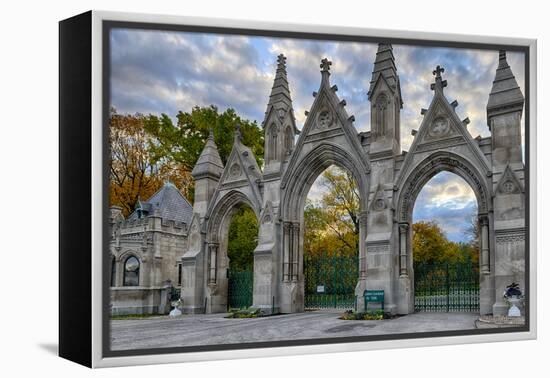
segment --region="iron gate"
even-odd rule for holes
[[[242,309],[252,307],[253,283],[253,270],[236,270],[228,269],[228,304],[229,308]]]
[[[358,279],[358,256],[331,256],[323,255],[321,256],[304,256],[305,300],[305,309],[312,309],[333,308],[344,309],[354,309],[356,304],[355,295],[355,289]]]
[[[477,264],[470,261],[465,262],[451,263],[446,262],[442,263],[414,263],[414,279],[415,311],[428,312],[475,312],[479,311],[479,269]]]

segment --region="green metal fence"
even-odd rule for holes
[[[355,293],[355,287],[358,281],[358,256],[324,256],[304,256],[305,299],[305,309],[312,309],[334,308],[341,309],[354,309],[356,304]]]
[[[252,307],[253,283],[253,270],[247,270],[243,271],[228,269],[228,302],[229,308],[238,308],[240,309]]]
[[[450,263],[414,263],[415,307],[415,311],[430,312],[475,312],[479,311],[479,269],[477,263],[468,262]]]

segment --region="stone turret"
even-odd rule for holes
[[[507,315],[508,305],[503,301],[502,294],[507,286],[513,282],[519,283],[520,287],[525,288],[525,215],[524,168],[522,156],[521,121],[524,102],[524,97],[518,85],[506,58],[506,51],[500,51],[498,65],[487,105],[487,123],[492,135],[492,178],[494,198],[493,203],[495,242],[494,265],[495,287],[495,295],[496,301],[493,307],[493,315]]]
[[[391,44],[380,43],[378,49],[375,60],[368,94],[368,98],[371,103],[371,131],[372,141],[370,152],[375,159],[377,155],[388,156],[400,154],[400,111],[403,106],[401,94],[399,75],[398,76]]]
[[[494,167],[498,172],[502,172],[507,164],[522,164],[521,137],[521,120],[524,103],[524,97],[518,85],[506,58],[506,51],[500,51],[498,65],[487,105],[487,123],[492,134],[493,146],[493,163]]]
[[[193,212],[199,214],[201,218],[204,217],[208,207],[208,204],[218,184],[223,171],[224,167],[214,140],[213,132],[211,129],[208,138],[204,148],[195,166],[192,171],[192,175],[195,181],[195,199],[193,208]]]
[[[265,173],[281,172],[283,163],[288,160],[290,154],[294,148],[294,140],[299,131],[296,127],[295,120],[286,69],[286,57],[281,53],[277,59],[277,65],[275,77],[268,103],[263,124],[265,132]]]

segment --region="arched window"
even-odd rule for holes
[[[125,260],[124,267],[124,272],[123,286],[139,286],[139,277],[140,263],[138,259],[134,256],[130,256]]]
[[[111,277],[110,286],[112,287],[116,286],[116,261],[114,255],[111,260]]]
[[[277,127],[275,124],[271,124],[268,134],[269,141],[268,148],[269,146],[268,157],[268,161],[275,160],[277,160],[278,150],[277,152],[278,138],[278,132]]]
[[[387,119],[386,108],[387,110],[388,100],[386,94],[382,94],[377,97],[376,104],[376,136],[386,136]]]
[[[285,130],[284,143],[284,148],[286,153],[289,154],[291,151],[293,143],[293,138],[292,133],[291,126],[287,126]]]

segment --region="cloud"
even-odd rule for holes
[[[438,223],[449,239],[456,241],[466,241],[465,231],[471,223],[471,218],[477,214],[477,201],[474,193],[470,186],[461,178],[455,174],[447,172],[441,172],[428,181],[419,194],[415,202],[413,213],[413,222],[424,221],[434,221]]]
[[[260,69],[259,53],[252,47],[247,37],[231,36],[207,36],[202,34],[115,29],[111,35],[112,50],[111,59],[111,88],[112,104],[122,113],[165,113],[173,117],[179,110],[188,111],[194,106],[206,106],[213,104],[223,109],[233,107],[246,118],[259,119],[258,104],[260,98],[266,98],[272,83],[273,73],[268,73]]]

